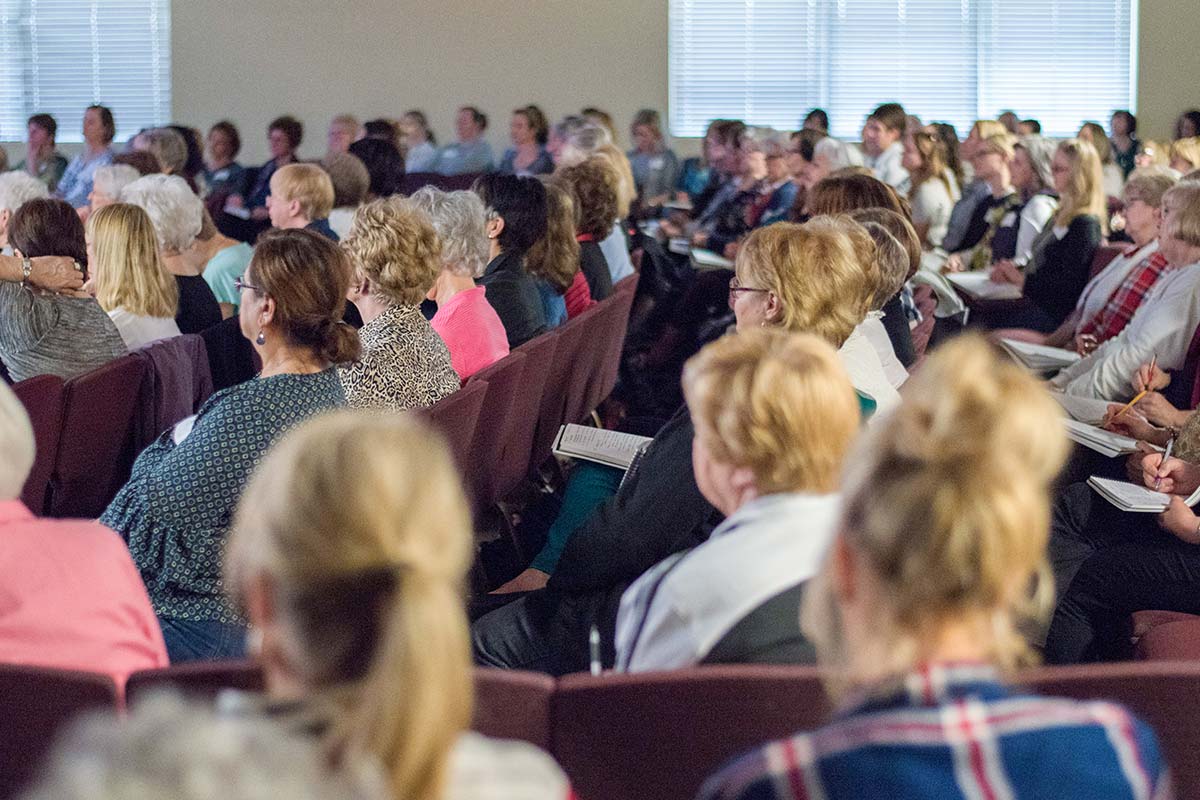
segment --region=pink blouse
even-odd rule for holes
[[[508,355],[509,349],[506,331],[499,317],[485,297],[485,287],[477,286],[457,294],[439,306],[438,311],[430,321],[431,326],[440,335],[450,351],[452,366],[462,380]]]
[[[0,502],[0,662],[104,673],[111,675],[120,690],[131,672],[168,666],[168,659],[160,627],[139,574],[120,536],[94,521],[38,519],[18,500]]]

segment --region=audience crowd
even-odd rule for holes
[[[1125,109],[1060,141],[1011,111],[959,131],[887,101],[865,114],[859,143],[830,136],[827,112],[814,108],[792,134],[717,118],[692,159],[675,153],[657,110],[638,111],[623,152],[612,116],[590,107],[554,123],[533,103],[510,112],[510,146],[496,159],[480,108],[458,108],[452,142],[442,145],[419,109],[392,120],[334,116],[319,163],[300,159],[305,125],[282,115],[266,128],[270,159],[257,168],[239,163],[241,132],[227,119],[202,132],[176,125],[144,129],[120,146],[113,112],[98,104],[83,112],[83,149],[70,161],[56,149],[57,120],[30,116],[25,157],[0,177],[0,545],[6,572],[0,612],[0,662],[107,673],[119,688],[138,669],[251,657],[263,668],[265,692],[228,695],[216,710],[159,696],[120,721],[90,720],[64,741],[29,797],[207,797],[574,798],[566,774],[537,747],[472,734],[473,665],[565,675],[590,669],[635,673],[716,664],[820,664],[839,712],[831,724],[751,751],[710,777],[702,799],[895,796],[1169,797],[1172,782],[1153,730],[1120,706],[1033,696],[1007,685],[1015,669],[1036,659],[1061,664],[1132,659],[1131,614],[1149,609],[1200,614],[1200,519],[1187,502],[1200,478],[1200,111],[1181,114],[1172,142],[1143,139]],[[447,445],[411,413],[453,397],[468,379],[614,296],[631,276],[637,281],[616,387],[591,417],[595,426],[646,437],[627,469],[583,459],[534,465],[519,494],[481,512],[468,498]],[[155,436],[98,520],[50,519],[20,500],[35,459],[34,426],[10,385],[48,374],[68,380],[188,333],[243,352],[255,369]],[[1126,438],[1125,458],[1070,448],[1062,417],[1097,408],[1089,422]],[[1090,475],[1129,481],[1161,498],[1161,515],[1123,511],[1085,482]],[[1065,367],[1039,375],[1007,358],[999,345],[1049,347]]]

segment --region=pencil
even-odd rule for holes
[[[1149,393],[1150,389],[1146,388],[1140,392],[1114,415],[1113,419],[1119,418],[1122,415]],[[1157,362],[1157,356],[1155,353],[1150,364],[1150,377],[1152,381]]]

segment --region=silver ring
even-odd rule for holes
[[[73,261],[73,266],[76,271],[82,273],[83,269],[82,265],[77,261]]]

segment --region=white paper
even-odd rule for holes
[[[1059,392],[1050,392],[1054,398],[1071,418],[1078,421],[1094,425],[1098,425],[1103,420],[1107,413],[1110,402],[1093,398],[1075,396]]]
[[[1070,419],[1063,419],[1068,438],[1106,456],[1111,457],[1137,452],[1137,441],[1133,438],[1114,433],[1089,424]]]
[[[1136,484],[1093,476],[1088,479],[1088,484],[1099,494],[1115,506],[1123,510],[1136,513],[1160,513],[1168,507],[1171,495],[1156,491]],[[1200,488],[1190,496],[1184,499],[1188,506],[1193,506],[1200,501]]]
[[[694,265],[699,269],[733,269],[734,262],[712,251],[701,248],[692,248],[690,254]]]
[[[1080,360],[1079,354],[1069,350],[1024,342],[1011,339],[1001,339],[1000,344],[1017,361],[1030,369],[1038,371],[1056,370],[1071,365]]]
[[[173,440],[176,445],[181,444],[191,432],[197,419],[197,415],[191,415],[175,425],[172,435]]]
[[[987,272],[973,272],[948,273],[946,277],[951,283],[971,296],[978,299],[997,300],[1016,300],[1022,297],[1022,289],[1012,284],[991,282]]]
[[[562,425],[552,450],[555,454],[592,461],[610,466],[625,469],[630,465],[640,448],[653,440],[649,437],[573,424]]]

